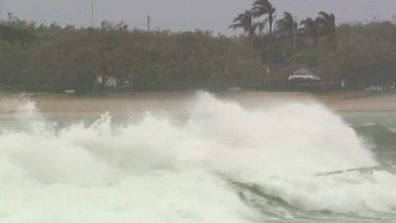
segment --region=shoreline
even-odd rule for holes
[[[94,117],[109,112],[113,114],[143,113],[148,111],[155,113],[161,113],[168,112],[181,113],[186,112],[192,108],[194,104],[197,92],[150,92],[146,93],[135,93],[127,95],[115,95],[102,97],[72,96],[60,94],[37,94],[32,97],[21,97],[20,94],[0,94],[0,120],[15,113],[18,106],[24,98],[34,101],[38,109],[47,117],[55,118],[64,117]],[[327,107],[337,113],[370,112],[396,112],[396,94],[388,94],[353,98],[340,94],[326,95],[292,92],[239,92],[241,93],[223,94],[214,94],[217,98],[234,101],[238,102],[242,106],[249,109],[255,109],[270,106],[274,104],[283,104],[293,102],[299,102],[306,103],[317,102]]]

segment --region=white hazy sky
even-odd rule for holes
[[[125,21],[130,27],[145,28],[147,15],[150,14],[153,20],[153,29],[169,29],[173,31],[190,30],[197,28],[227,34],[232,34],[227,28],[235,16],[241,12],[249,8],[254,0],[95,0],[95,19],[97,24],[106,19],[114,22]],[[272,0],[273,4],[277,9],[278,18],[282,17],[284,11],[290,11],[299,19],[311,16],[315,16],[319,11],[324,10],[336,14],[338,22],[350,22],[365,21],[375,19],[390,19],[395,21],[396,9],[396,0]],[[47,23],[51,23],[56,22],[61,25],[70,24],[74,24],[80,26],[88,26],[91,22],[91,0],[1,0],[3,3],[3,18],[5,18],[7,12],[12,12],[19,17],[24,19]]]

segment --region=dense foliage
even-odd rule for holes
[[[205,88],[221,88],[232,85],[238,85],[242,83],[247,75],[261,73],[262,66],[256,51],[248,46],[242,40],[222,37],[214,37],[207,33],[198,31],[181,33],[159,32],[146,32],[138,30],[129,31],[123,24],[112,24],[104,21],[100,29],[89,29],[70,27],[60,27],[55,25],[37,27],[21,22],[10,26],[29,33],[35,37],[30,40],[9,40],[3,37],[0,43],[0,83],[4,86],[27,88],[38,87],[62,91],[66,89],[76,89],[83,92],[91,90],[98,75],[105,80],[112,76],[120,81],[127,80],[134,83],[134,88],[140,90],[171,90]]]
[[[396,79],[396,23],[377,21],[366,24],[343,24],[336,27],[336,19],[334,15],[321,11],[316,18],[308,18],[298,22],[292,14],[287,11],[278,21],[274,21],[276,10],[268,0],[257,0],[251,10],[247,10],[236,18],[230,28],[243,30],[243,35],[236,37],[215,36],[208,32],[199,31],[178,33],[164,31],[158,32],[149,32],[138,30],[129,30],[125,23],[115,24],[105,22],[98,28],[78,28],[71,26],[61,27],[55,24],[47,26],[17,20],[0,24],[0,88],[61,91],[68,89],[75,89],[82,93],[90,93],[95,88],[95,81],[99,78],[106,81],[111,77],[122,83],[133,83],[133,90],[177,90],[205,88],[211,90],[220,90],[235,86],[245,86],[255,84],[262,86],[270,86],[286,80],[291,71],[300,67],[309,68],[320,75],[326,81],[346,81],[350,89],[360,89],[375,85],[391,85]],[[105,86],[100,83],[96,86],[101,90]]]
[[[375,21],[364,24],[346,24],[336,25],[336,18],[333,14],[320,11],[316,18],[306,18],[298,22],[291,12],[286,12],[278,21],[274,21],[274,14],[276,10],[269,0],[256,0],[253,4],[251,9],[242,13],[235,18],[230,28],[243,30],[243,36],[251,41],[253,48],[259,51],[262,63],[269,67],[277,67],[270,72],[268,81],[283,79],[294,69],[300,67],[309,68],[321,76],[324,81],[340,82],[342,80],[346,82],[349,89],[363,89],[373,86],[382,88],[395,87],[396,75],[396,24],[389,21]]]

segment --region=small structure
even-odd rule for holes
[[[310,71],[306,69],[299,69],[289,76],[288,79],[290,81],[307,81],[316,82],[321,81],[321,78],[317,75],[316,75]]]
[[[117,79],[113,76],[108,76],[106,77],[102,75],[98,75],[95,80],[93,84],[93,95],[102,94],[105,92],[111,92],[117,90],[118,84]]]
[[[66,94],[70,94],[68,95],[72,94],[76,94],[76,90],[74,89],[67,89],[63,92]]]
[[[132,92],[134,89],[135,84],[134,80],[134,76],[132,75],[114,76],[108,76],[106,77],[102,75],[98,75],[95,80],[93,86],[93,94],[95,95],[98,93],[102,93],[100,94],[107,93]]]
[[[307,69],[299,69],[291,74],[288,78],[289,85],[291,88],[291,90],[302,91],[313,91],[315,92],[324,90],[322,88],[321,78],[317,75]]]
[[[95,84],[99,85],[103,84],[103,81],[105,81],[105,82],[103,86],[106,88],[117,88],[118,84],[117,79],[113,76],[109,76],[111,77],[106,78],[106,80],[102,80],[105,78],[102,76],[97,76],[97,79],[95,80]]]

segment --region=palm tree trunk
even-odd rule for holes
[[[273,32],[273,19],[274,21],[273,16],[271,13],[269,16],[269,22],[270,30],[270,34],[274,33]]]

